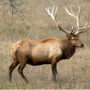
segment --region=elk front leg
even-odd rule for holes
[[[56,84],[56,76],[57,72],[56,65],[57,67],[56,60],[55,58],[54,61],[53,60],[51,65],[52,67],[53,79],[53,80]]]

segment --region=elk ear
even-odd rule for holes
[[[68,34],[66,34],[66,37],[69,38],[71,36]]]

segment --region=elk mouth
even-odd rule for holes
[[[84,48],[84,44],[79,45],[81,46],[77,46],[77,48]]]

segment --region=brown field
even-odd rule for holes
[[[89,22],[90,12],[90,0],[21,0],[23,1],[24,1],[24,5],[18,8],[23,8],[23,16],[22,13],[20,17],[19,17],[16,15],[14,15],[14,21],[12,20],[12,16],[10,11],[8,10],[10,9],[8,5],[2,6],[4,5],[0,5],[0,89],[89,89],[90,87],[90,29],[86,32],[80,35],[80,38],[85,45],[86,46],[82,49],[78,49],[77,47],[77,51],[75,54],[71,59],[67,60],[63,60],[58,63],[57,67],[58,71],[57,78],[57,84],[54,84],[53,80],[52,79],[51,65],[34,66],[28,65],[26,67],[24,71],[24,73],[27,78],[29,82],[29,84],[26,84],[18,73],[17,68],[13,71],[12,79],[12,83],[9,82],[9,80],[8,69],[11,64],[13,61],[13,60],[10,53],[10,49],[11,45],[18,41],[22,39],[31,39],[40,40],[49,37],[65,38],[65,34],[61,31],[61,32],[57,29],[59,28],[55,26],[52,20],[45,10],[45,7],[51,7],[55,4],[57,6],[58,6],[57,20],[60,25],[64,28],[68,30],[70,30],[72,25],[75,27],[76,25],[76,21],[65,12],[64,8],[65,6],[69,8],[69,4],[70,6],[71,4],[76,15],[78,13],[78,9],[77,6],[81,6],[81,11],[80,26],[84,26],[87,21],[90,27],[90,20]],[[0,0],[0,2],[6,1],[8,0]],[[23,19],[23,23],[22,21],[21,19]]]

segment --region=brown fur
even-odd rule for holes
[[[47,64],[51,64],[52,68],[53,76],[54,81],[56,82],[56,78],[57,70],[56,68],[57,62],[63,59],[68,59],[73,56],[73,55],[75,52],[76,47],[81,47],[82,45],[82,44],[78,38],[79,37],[77,37],[73,35],[70,36],[66,39],[60,40],[62,39],[54,38],[49,38],[42,40],[38,41],[34,40],[21,40],[11,46],[11,52],[13,59],[14,57],[14,62],[12,64],[9,69],[10,81],[11,79],[12,72],[16,66],[20,63],[20,65],[18,69],[19,72],[22,78],[27,82],[28,82],[28,81],[24,75],[23,74],[23,70],[26,64],[30,64],[35,66],[38,65]]]

